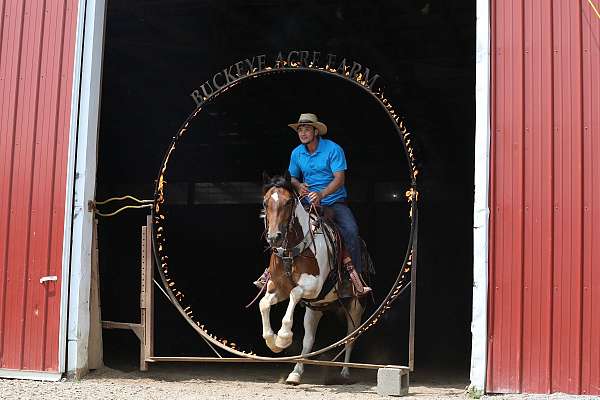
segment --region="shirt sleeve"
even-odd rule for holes
[[[347,167],[345,155],[343,149],[338,145],[333,148],[330,158],[330,166],[333,173],[341,171],[346,171]]]
[[[298,156],[297,152],[293,151],[291,154],[290,160],[290,164],[288,169],[290,173],[291,176],[297,179],[301,179],[301,170],[298,161]]]

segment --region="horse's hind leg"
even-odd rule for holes
[[[352,332],[360,325],[362,316],[364,309],[363,305],[355,298],[350,302],[350,306],[348,310],[348,314],[346,315],[347,325],[347,333],[349,334]],[[350,342],[345,345],[345,353],[344,362],[349,363],[351,355],[354,344],[354,342]],[[348,367],[344,366],[341,371],[341,375],[344,380],[349,380],[350,376],[350,372]]]
[[[304,320],[304,331],[303,346],[301,354],[303,355],[309,353],[312,349],[315,339],[317,326],[322,316],[323,312],[313,310],[307,307],[305,311]],[[304,371],[304,365],[300,362],[295,364],[294,370],[289,375],[286,381],[286,383],[295,385],[300,383],[301,377]]]
[[[271,326],[270,319],[270,310],[272,305],[277,303],[278,301],[276,293],[271,293],[267,292],[259,302],[259,306],[261,314],[263,326],[263,337],[265,340],[267,345],[273,352],[278,353],[284,350],[275,345],[275,336]]]

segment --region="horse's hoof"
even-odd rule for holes
[[[350,378],[350,371],[346,369],[342,369],[342,371],[340,373],[341,378],[345,380],[349,380]]]
[[[270,335],[265,337],[265,341],[267,346],[272,352],[276,353],[280,353],[283,349],[282,347],[277,346],[274,335]]]
[[[266,343],[270,350],[275,353],[279,353],[285,349],[277,345],[277,344],[271,341],[267,341],[267,343]]]
[[[286,384],[294,385],[298,385],[299,384],[301,379],[301,375],[295,372],[291,372],[288,376],[286,380]]]
[[[289,347],[292,342],[292,335],[290,334],[291,335],[287,335],[281,336],[283,335],[277,335],[275,339],[275,346],[276,346],[282,349]]]
[[[275,346],[271,347],[269,347],[272,352],[275,353],[279,353],[283,351],[285,349]]]

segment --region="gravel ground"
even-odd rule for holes
[[[162,365],[152,366],[149,372],[143,373],[133,370],[119,370],[106,367],[100,370],[92,372],[81,380],[65,380],[58,382],[42,382],[18,380],[0,379],[0,399],[262,399],[274,400],[291,399],[378,399],[385,398],[376,394],[376,371],[356,371],[355,376],[358,382],[350,385],[324,384],[334,376],[331,369],[323,369],[307,366],[302,385],[290,387],[283,382],[289,371],[288,367],[245,365],[216,366],[212,365]],[[425,376],[414,374],[411,378],[410,394],[406,399],[466,399],[464,378],[440,378],[430,374]],[[600,397],[554,394],[552,395],[521,395],[483,396],[487,400],[522,399],[532,400],[551,399],[599,399]]]

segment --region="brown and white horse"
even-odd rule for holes
[[[278,353],[292,344],[293,334],[292,330],[295,306],[303,299],[308,300],[317,298],[330,272],[328,245],[326,235],[314,229],[310,216],[301,203],[292,186],[289,173],[283,177],[277,176],[270,178],[264,174],[263,201],[265,216],[266,239],[273,251],[271,255],[269,267],[269,278],[266,285],[266,293],[259,303],[263,327],[263,336],[267,345],[273,352]],[[304,333],[302,354],[309,353],[313,347],[317,327],[323,312],[306,307],[304,318]],[[365,308],[359,300],[353,299],[347,307],[346,317],[348,333],[354,331],[359,324]],[[275,335],[270,322],[270,307],[289,298],[289,303],[282,321],[280,330]],[[296,385],[300,382],[304,367],[302,363],[297,363],[285,382]],[[338,298],[333,290],[321,302],[330,304]],[[349,362],[353,343],[348,343],[345,348],[345,362]],[[349,379],[349,367],[344,367],[340,373],[344,381]]]

